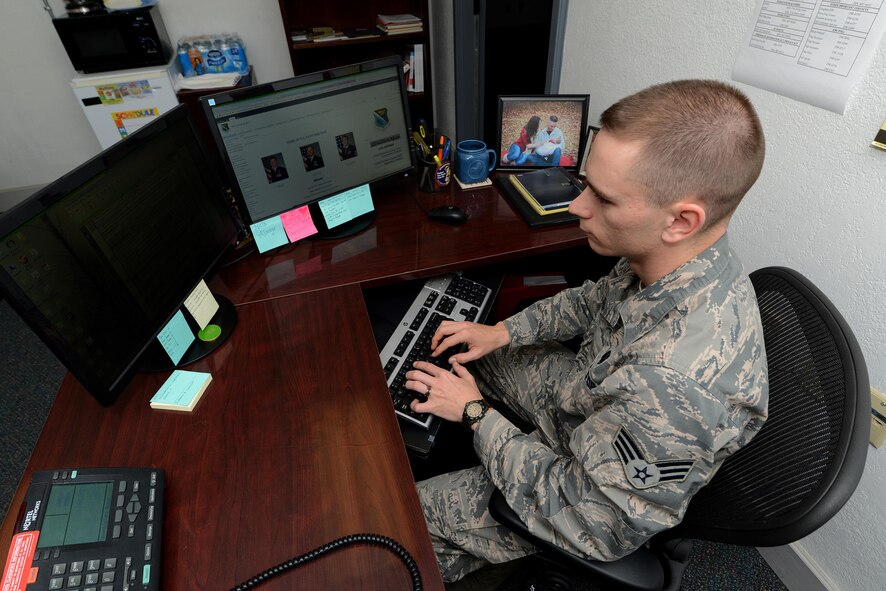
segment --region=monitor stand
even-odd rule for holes
[[[199,327],[189,314],[184,314],[189,325],[195,335],[195,339],[180,361],[175,365],[156,337],[142,356],[140,370],[148,372],[154,372],[167,371],[189,365],[210,354],[222,345],[232,333],[236,324],[237,316],[235,308],[232,302],[219,294],[213,294],[219,305],[219,309],[207,325],[207,332],[211,334],[215,330],[209,328],[215,325],[221,330],[218,336],[212,340],[203,340],[197,334],[201,332]]]
[[[374,210],[356,217],[349,221],[329,229],[326,225],[324,217],[317,202],[309,205],[309,211],[312,217],[313,222],[318,232],[309,238],[313,239],[330,240],[348,237],[354,235],[367,229],[374,223],[376,215]]]

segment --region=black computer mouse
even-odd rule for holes
[[[454,225],[458,225],[467,221],[467,214],[462,208],[451,205],[434,207],[427,212],[429,218],[434,221]]]

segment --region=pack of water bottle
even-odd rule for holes
[[[236,33],[223,33],[215,35],[200,35],[181,38],[178,43],[177,52],[183,76],[190,77],[204,74],[237,72],[244,76],[249,73],[249,67],[242,41]]]

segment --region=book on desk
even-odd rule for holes
[[[496,182],[511,203],[531,227],[538,227],[574,221],[578,218],[567,212],[569,203],[582,192],[581,183],[561,167],[550,167],[522,173],[496,177]]]

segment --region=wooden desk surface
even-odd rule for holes
[[[408,279],[428,277],[456,270],[483,266],[506,260],[587,245],[586,238],[575,223],[532,230],[495,187],[462,192],[454,183],[449,192],[429,193],[418,191],[413,180],[407,179],[392,187],[373,195],[377,216],[374,226],[349,238],[334,240],[308,240],[262,254],[256,253],[217,274],[210,284],[212,290],[225,296],[237,305],[342,285],[358,283],[366,288]],[[464,208],[470,218],[462,226],[450,226],[429,220],[423,209],[452,204]]]
[[[348,287],[240,307],[237,329],[221,349],[192,369],[212,372],[213,381],[192,414],[150,410],[147,403],[168,374],[140,374],[111,408],[102,408],[67,374],[21,482],[29,482],[32,471],[57,467],[118,466],[152,466],[166,469],[167,481],[162,566],[164,590],[227,589],[272,566],[345,535],[370,531],[399,540],[418,562],[427,589],[443,588],[392,408],[358,286]],[[407,570],[393,555],[375,546],[344,550],[281,577],[261,589],[411,589]],[[0,532],[3,562],[26,485],[17,491]]]
[[[532,231],[494,188],[429,194],[409,189],[409,182],[375,196],[377,221],[369,230],[342,240],[305,242],[251,257],[220,272],[209,285],[238,305],[238,326],[229,340],[217,352],[188,369],[212,372],[213,382],[192,414],[149,410],[148,401],[169,374],[139,374],[111,408],[100,407],[69,373],[65,378],[0,531],[0,563],[4,563],[15,520],[33,471],[94,466],[154,466],[168,471],[163,542],[162,586],[164,590],[227,589],[270,567],[348,534],[371,532],[397,539],[417,560],[426,590],[443,588],[417,497],[402,438],[393,413],[360,288],[584,245],[586,241],[575,224]],[[337,552],[266,584],[261,589],[409,589],[411,581],[403,564],[379,547],[361,546]],[[451,203],[467,209],[470,220],[456,228],[429,221],[415,200],[425,208]]]

